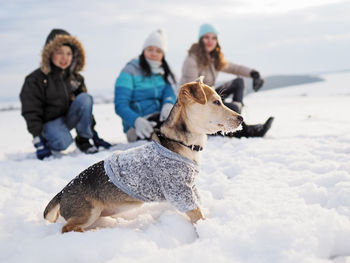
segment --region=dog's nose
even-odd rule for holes
[[[241,122],[243,122],[243,118],[240,114],[238,117],[237,115],[237,119]]]

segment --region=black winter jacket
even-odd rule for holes
[[[72,102],[77,95],[82,92],[86,92],[86,88],[84,82],[84,78],[79,74],[71,74],[56,67],[51,64],[51,72],[46,75],[39,68],[26,77],[20,96],[22,104],[22,115],[26,121],[28,130],[34,137],[40,135],[42,131],[44,123],[53,120],[66,114]]]

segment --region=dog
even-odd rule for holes
[[[60,214],[66,220],[66,224],[62,228],[62,233],[73,231],[82,232],[91,225],[100,217],[114,214],[123,207],[150,201],[168,201],[181,211],[186,213],[193,224],[201,219],[205,219],[199,205],[199,198],[194,179],[198,173],[198,168],[200,153],[206,143],[207,135],[220,131],[229,132],[237,129],[243,120],[241,116],[224,105],[220,97],[213,88],[206,85],[200,80],[184,84],[180,89],[177,100],[168,118],[152,136],[152,141],[146,144],[123,152],[114,152],[110,157],[91,166],[82,172],[62,189],[48,204],[44,212],[44,218],[51,222],[55,222]]]

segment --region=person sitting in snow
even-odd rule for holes
[[[262,86],[264,82],[258,71],[245,66],[235,64],[230,62],[225,59],[218,41],[218,32],[211,24],[204,24],[200,26],[198,42],[194,43],[189,50],[182,67],[182,76],[180,80],[181,85],[194,80],[201,76],[204,76],[204,83],[210,86],[214,86],[216,82],[216,77],[220,71],[233,74],[239,76],[248,77],[253,79],[253,89],[257,92]],[[240,114],[243,104],[243,99],[245,87],[242,77],[238,77],[221,85],[216,88],[217,93],[221,95],[225,105]],[[235,137],[263,137],[270,128],[273,121],[273,117],[270,117],[264,124],[252,125],[247,125],[244,121],[242,124],[242,130],[232,133],[230,133],[226,136]],[[228,102],[224,100],[232,95],[232,101]]]
[[[176,99],[171,83],[175,83],[175,78],[165,58],[166,46],[166,40],[162,30],[157,30],[149,35],[143,44],[142,53],[136,58],[127,63],[117,78],[115,86],[115,95],[114,99],[115,107],[115,111],[122,119],[124,133],[126,133],[128,141],[131,142],[141,139],[149,139],[155,126],[167,118]]]
[[[112,145],[101,139],[93,128],[96,123],[92,115],[93,99],[87,92],[83,77],[79,72],[83,69],[85,62],[85,53],[82,45],[78,40],[63,29],[53,29],[48,36],[42,51],[41,62],[41,66],[26,77],[20,95],[22,115],[26,122],[28,131],[33,135],[33,143],[36,149],[36,157],[41,160],[51,155],[53,150],[58,151],[66,149],[73,141],[70,130],[75,128],[77,133],[75,140],[76,145],[83,153],[96,153],[99,146],[108,148]],[[90,143],[90,139],[94,141],[94,145]]]
[[[176,100],[171,84],[176,84],[176,80],[165,59],[166,43],[165,37],[160,29],[150,34],[144,43],[142,52],[138,59],[131,60],[123,69],[117,79],[115,86],[115,112],[122,118],[124,130],[127,136],[128,141],[131,142],[141,139],[149,139],[155,128],[158,128],[164,120],[166,120]],[[273,118],[269,118],[265,124],[249,125],[244,123],[243,129],[232,133],[225,134],[224,136],[235,137],[263,137],[271,125]],[[190,79],[188,77],[187,82],[193,81],[199,77],[194,75]]]

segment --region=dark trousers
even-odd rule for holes
[[[238,102],[243,104],[243,99],[245,87],[244,84],[244,80],[241,78],[236,78],[236,79],[226,82],[222,85],[218,87],[215,89],[216,91],[221,97],[225,105],[232,110],[237,112],[237,114],[241,112],[240,108],[235,104],[233,102]],[[232,102],[226,102],[224,100],[230,96],[231,94],[232,96]]]

